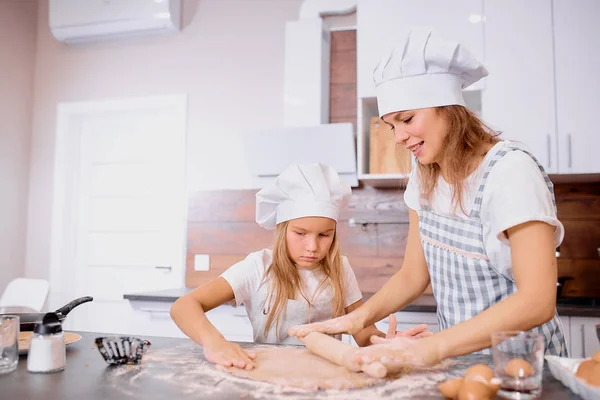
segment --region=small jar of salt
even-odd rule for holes
[[[35,322],[34,329],[31,339],[28,353],[27,364],[28,371],[34,373],[51,373],[61,371],[65,368],[66,360],[66,355],[64,337],[61,324],[56,313],[46,313],[41,322]]]

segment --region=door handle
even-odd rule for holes
[[[547,149],[548,163],[548,167],[549,169],[552,165],[551,150],[551,139],[549,134],[547,134]]]
[[[586,351],[585,346],[585,325],[583,324],[580,325],[581,343],[581,358],[585,358]]]
[[[155,266],[155,270],[156,269],[168,270],[169,272],[172,271],[172,266]]]
[[[139,311],[146,313],[150,316],[150,319],[159,320],[171,320],[170,313],[168,310],[157,310],[144,308],[140,308]]]
[[[572,168],[572,150],[571,137],[571,133],[567,134],[568,142],[568,168]]]

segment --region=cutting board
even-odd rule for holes
[[[411,169],[411,153],[402,145],[397,145],[395,142],[394,134],[391,128],[377,117],[370,118],[370,135],[369,174],[408,174]]]
[[[19,354],[27,354],[29,349],[30,341],[32,334],[31,330],[27,332],[20,332],[19,335],[18,346]],[[75,342],[80,341],[82,337],[78,334],[70,332],[64,332],[65,346]]]

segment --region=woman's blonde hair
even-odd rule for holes
[[[298,293],[307,301],[310,310],[311,305],[310,301],[301,290],[301,280],[297,268],[289,255],[287,240],[287,233],[288,221],[277,224],[272,263],[267,270],[266,278],[270,280],[269,295],[266,301],[272,304],[265,304],[265,309],[269,309],[265,330],[265,336],[275,320],[278,339],[279,324],[288,299],[295,299]],[[326,256],[321,262],[321,269],[325,275],[324,279],[318,284],[315,294],[327,284],[331,285],[334,294],[332,302],[332,317],[344,315],[344,280],[342,271],[341,258],[338,243],[337,234],[334,230],[332,243]]]
[[[443,144],[444,154],[440,162],[444,164],[446,171],[446,178],[452,189],[452,202],[455,211],[458,206],[466,214],[463,204],[464,179],[468,177],[478,157],[484,155],[481,151],[489,144],[493,145],[499,141],[498,137],[499,133],[494,131],[486,125],[475,115],[465,107],[457,105],[436,107],[436,112],[448,121],[448,131]],[[437,162],[425,165],[418,164],[418,171],[420,175],[420,191],[430,203],[440,175],[440,166]]]

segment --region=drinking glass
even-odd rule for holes
[[[20,320],[18,316],[6,315],[4,316],[0,316],[0,374],[8,373],[14,371],[17,367],[19,359],[18,348],[18,340],[20,328]]]
[[[495,376],[501,380],[501,388],[497,396],[506,399],[532,399],[540,397],[542,386],[542,377],[544,358],[544,337],[538,333],[518,331],[503,331],[492,333],[492,342],[493,360],[495,371]]]

